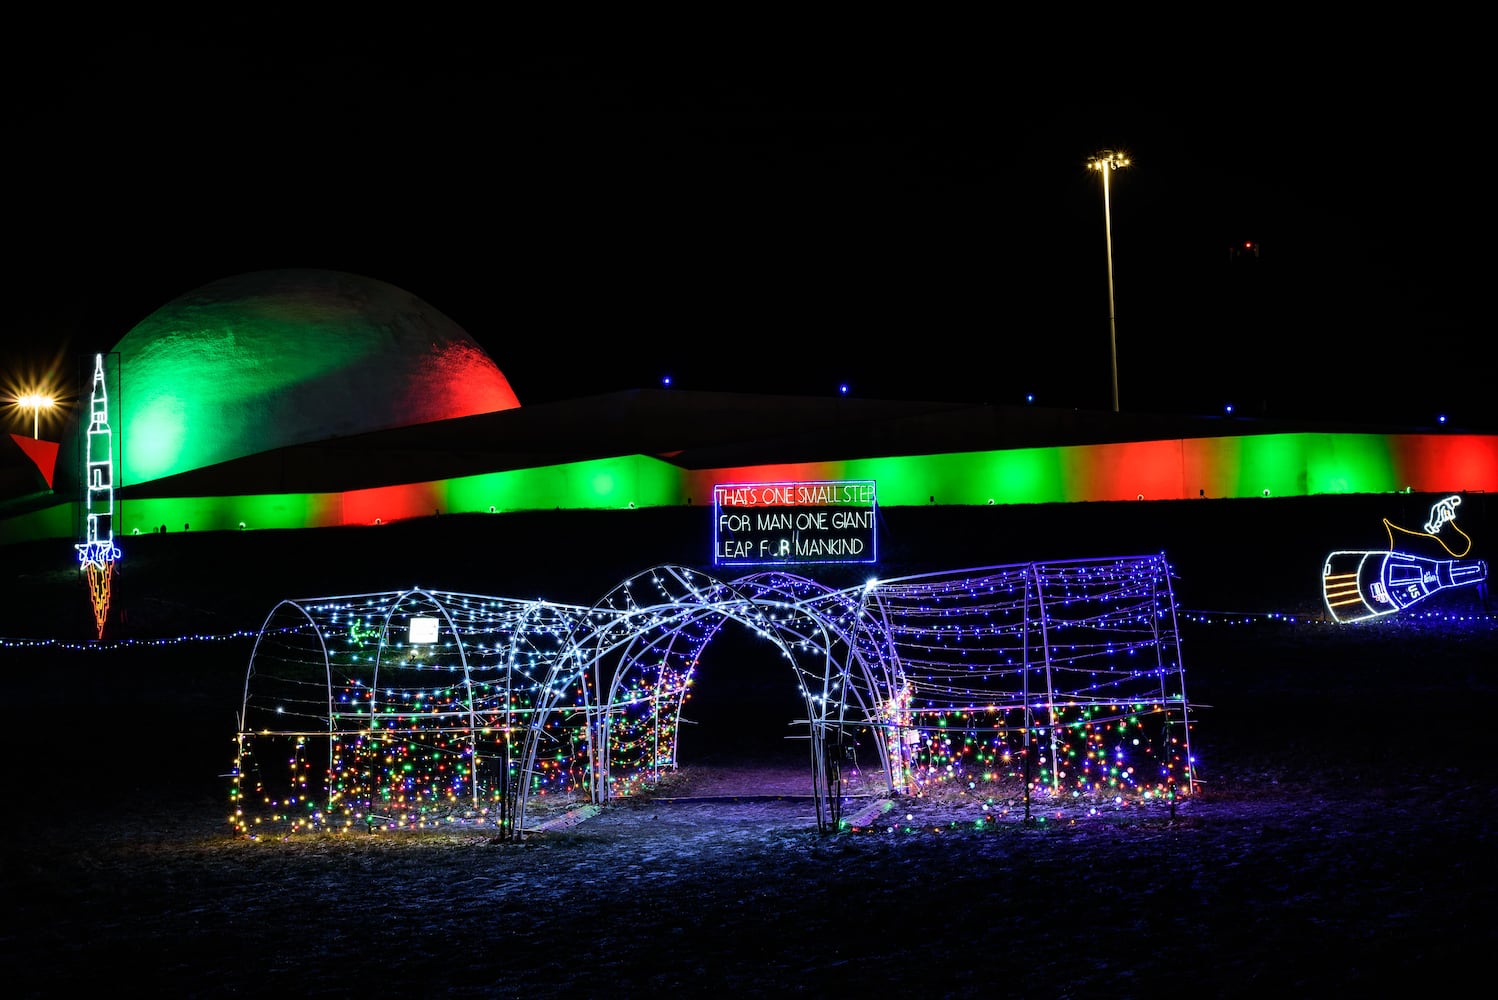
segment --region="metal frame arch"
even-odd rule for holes
[[[395,773],[377,790],[395,812],[375,817],[374,802],[365,809],[370,822],[425,825],[452,812],[454,806],[465,799],[472,817],[486,817],[492,805],[502,830],[512,825],[514,798],[512,762],[515,724],[514,669],[527,643],[547,662],[553,655],[540,647],[539,636],[557,633],[553,616],[572,621],[564,605],[415,588],[386,596],[377,630],[379,638],[370,702],[370,739],[396,748],[396,754],[416,752],[440,763],[403,768],[419,776],[415,787]],[[419,655],[428,648],[396,641],[401,616],[436,616],[447,630],[431,653]],[[407,669],[460,672],[459,697],[453,698],[454,687],[439,676],[430,681],[416,673],[407,677]],[[396,714],[381,713],[378,699],[394,696]],[[410,662],[395,654],[408,648]],[[475,669],[482,668],[485,683],[481,685]],[[442,758],[453,758],[451,766],[441,763]],[[453,780],[461,771],[465,781]]]
[[[753,615],[742,609],[764,606],[724,581],[677,564],[661,564],[631,576],[607,592],[580,620],[544,686],[545,705],[538,704],[538,719],[529,736],[523,764],[527,773],[534,768],[544,718],[558,710],[567,686],[579,682],[582,699],[577,706],[584,714],[591,775],[590,792],[595,805],[609,798],[607,738],[616,696],[630,671],[663,643],[674,644],[691,625],[712,620],[707,636],[693,642],[691,655],[694,659],[729,618],[776,643],[798,677],[805,673],[799,666],[793,642],[787,641],[783,627],[762,613]],[[644,579],[656,585],[662,599],[652,604],[641,604],[636,597],[637,584]],[[604,662],[617,652],[612,674],[606,681],[603,675]],[[809,692],[803,684],[809,719],[814,712]],[[813,726],[813,754],[816,761],[821,749]],[[814,773],[813,790],[817,796],[823,792]]]
[[[332,676],[329,654],[322,630],[314,616],[297,600],[281,600],[270,610],[257,633],[247,666],[240,710],[237,714],[238,728],[233,772],[233,792],[236,826],[242,833],[251,834],[250,826],[260,820],[251,820],[246,807],[249,791],[246,787],[251,771],[260,772],[255,757],[254,745],[257,741],[279,738],[292,740],[294,756],[309,739],[326,738],[326,755],[320,766],[330,769],[332,760]],[[305,716],[310,719],[320,719],[323,727],[318,732],[309,727],[291,731],[262,727],[258,730],[250,729],[252,682],[257,675],[263,644],[273,621],[288,608],[302,617],[304,623],[274,631],[282,635],[307,629],[315,640],[323,671],[321,716]],[[290,815],[291,790],[295,783],[288,778],[286,799],[276,803]],[[256,782],[262,804],[266,803],[266,776],[262,775]],[[284,704],[270,714],[284,715]]]
[[[517,836],[523,822],[525,795],[530,769],[524,766],[526,748],[544,715],[540,707],[549,677],[565,654],[566,644],[579,618],[587,613],[587,607],[536,599],[525,603],[524,609],[517,617],[505,643],[501,763],[503,782],[500,823],[508,836]],[[516,673],[530,681],[531,703],[526,707],[516,707]],[[545,650],[536,638],[539,634],[553,637],[554,648]],[[540,626],[531,623],[544,615],[546,620]],[[529,655],[530,663],[522,665],[523,654]],[[523,725],[516,722],[519,716],[527,717]]]
[[[373,720],[378,702],[380,671],[386,652],[392,645],[389,641],[391,619],[401,610],[403,602],[415,595],[420,595],[430,601],[440,613],[454,639],[462,668],[464,685],[468,695],[470,726],[476,721],[472,711],[472,686],[469,674],[465,648],[461,638],[461,630],[453,620],[445,605],[433,592],[420,588],[413,588],[403,591],[393,592],[394,595],[384,613],[371,682],[371,694],[370,711]]]
[[[317,639],[322,655],[327,684],[326,693],[328,698],[327,715],[331,720],[331,668],[329,664],[326,644],[321,630],[316,621],[303,605],[297,601],[287,599],[277,603],[262,622],[251,650],[242,693],[241,709],[238,715],[239,727],[243,736],[248,715],[251,679],[255,674],[257,657],[271,621],[285,608],[292,608],[301,614]]]
[[[920,728],[912,723],[910,702],[913,691],[897,636],[901,629],[890,598],[893,594],[927,579],[931,574],[872,580],[861,589],[859,622],[861,633],[867,635],[872,658],[880,667],[879,671],[890,695],[887,706],[881,714],[886,715],[886,738],[881,747],[885,763],[888,787],[895,792],[910,793],[917,785],[907,760],[912,735],[920,734]],[[855,650],[862,647],[857,643],[849,643]],[[872,626],[877,623],[877,634]]]
[[[1046,730],[1048,736],[1052,778],[1051,793],[1059,796],[1061,772],[1056,763],[1059,758],[1061,733],[1058,725],[1051,651],[1049,614],[1045,593],[1045,586],[1040,574],[1039,563],[1028,563],[1026,567],[1026,622],[1030,618],[1028,604],[1032,592],[1037,607],[1040,626],[1045,682],[1045,696],[1044,707],[1047,714]],[[1029,632],[1027,628],[1025,634],[1026,648],[1024,680],[1025,684],[1025,703],[1026,747],[1029,748],[1029,734],[1035,727],[1030,707],[1028,642]],[[1026,781],[1027,794],[1030,784]]]
[[[264,820],[298,822],[293,816],[293,791],[309,741],[329,737],[332,715],[330,653],[316,615],[298,600],[287,599],[277,602],[263,619],[252,646],[236,718],[235,756],[231,772],[235,827],[244,834],[254,836]],[[277,772],[261,766],[259,758],[263,748],[266,764],[291,762],[289,771]],[[267,747],[274,741],[290,741],[290,753],[272,754]],[[327,753],[320,766],[326,771],[331,762],[331,739],[327,739]],[[320,701],[301,696],[314,685]],[[292,617],[287,624],[277,627],[276,622],[289,612]],[[307,640],[303,646],[292,641],[299,636]]]
[[[887,791],[893,791],[893,775],[880,717],[885,701],[879,694],[881,670],[874,668],[858,643],[869,583],[849,588],[834,588],[808,578],[777,569],[740,577],[734,585],[755,588],[761,604],[765,593],[783,594],[786,599],[773,603],[814,624],[800,632],[804,645],[813,645],[808,637],[813,630],[823,638],[813,646],[822,653],[821,695],[807,695],[816,705],[810,723],[814,732],[814,777],[818,790],[818,829],[835,829],[840,820],[843,759],[847,749],[848,727],[867,727],[880,736],[874,743]],[[849,709],[857,704],[863,717],[851,720]],[[872,662],[880,667],[888,661],[878,654]]]
[[[1065,695],[1070,701],[1065,706],[1057,698],[1055,672],[1073,671],[1082,659],[1107,660],[1116,653],[1112,643],[1079,651],[1075,641],[1066,647],[1067,657],[1051,639],[1052,631],[1087,629],[1098,632],[1117,631],[1131,621],[1135,630],[1147,633],[1149,642],[1142,644],[1154,652],[1153,674],[1159,677],[1157,709],[1162,718],[1161,747],[1165,747],[1171,740],[1172,704],[1180,710],[1186,750],[1184,773],[1188,789],[1195,789],[1189,749],[1189,707],[1185,695],[1184,670],[1181,663],[1173,592],[1169,587],[1169,566],[1161,555],[1145,557],[1109,558],[1033,564],[1044,639],[1052,774],[1051,791],[1054,796],[1062,793],[1061,752],[1065,730],[1059,718],[1064,708],[1083,705],[1095,708],[1113,700],[1096,692],[1106,686],[1101,679],[1090,694],[1068,686]],[[1132,596],[1132,604],[1110,604],[1105,611],[1079,615],[1064,612],[1075,603],[1087,608],[1099,596],[1078,592],[1077,574],[1091,574],[1108,580],[1111,588],[1105,595],[1115,602]],[[1171,674],[1160,654],[1167,638],[1161,631],[1161,578],[1166,582],[1165,590],[1171,625],[1168,637],[1175,646],[1173,669],[1179,689],[1179,695],[1171,696],[1165,682]],[[1103,666],[1099,677],[1112,676],[1114,685],[1141,672]],[[1128,594],[1129,585],[1135,585],[1147,578],[1148,594]],[[1169,768],[1162,769],[1163,784],[1173,788],[1176,781]],[[1091,715],[1094,721],[1108,721],[1106,716]],[[1115,709],[1119,718],[1128,713]]]
[[[654,650],[663,641],[675,642],[690,626],[705,623],[706,634],[692,637],[691,661],[695,670],[695,659],[729,618],[737,621],[761,637],[773,640],[794,669],[800,673],[794,650],[784,639],[781,628],[762,614],[750,614],[740,609],[761,605],[724,581],[675,564],[661,564],[620,583],[605,599],[621,592],[628,594],[632,607],[613,623],[622,626],[629,632],[628,640],[601,650],[589,661],[595,672],[595,691],[606,692],[610,699],[619,690],[622,679],[641,658],[642,653],[632,651],[640,636],[654,634],[661,637],[650,641],[641,649]],[[632,584],[648,577],[668,600],[652,605],[635,605]],[[607,686],[598,672],[605,656],[619,649],[625,650],[619,657]],[[653,617],[646,628],[640,628],[637,623],[641,615]],[[673,581],[681,583],[681,593],[673,593],[669,585]],[[694,577],[702,577],[704,584],[694,582]],[[809,715],[812,707],[808,699],[807,709]],[[603,735],[599,726],[594,735]]]
[[[836,644],[832,637],[843,638],[837,630],[829,628],[826,618],[807,610],[813,602],[798,596],[786,585],[786,581],[816,590],[819,597],[838,592],[816,581],[779,571],[738,578],[725,586],[739,595],[744,606],[757,609],[752,617],[733,615],[738,620],[764,637],[772,628],[777,635],[795,637],[787,652],[798,672],[798,684],[807,703],[809,725],[824,723],[832,691],[837,688],[831,662]],[[795,655],[797,651],[820,654],[821,668],[820,673],[806,669]],[[817,683],[808,683],[809,678],[817,678]],[[780,595],[772,599],[766,595]]]
[[[1184,664],[1180,655],[1179,644],[1177,640],[1175,661],[1182,718],[1179,724],[1181,729],[1186,762],[1185,772],[1188,794],[1195,794],[1195,760],[1191,744],[1191,728],[1189,720],[1189,700],[1187,695]],[[1179,614],[1168,565],[1163,557],[1159,557],[1166,596],[1165,605],[1169,612],[1172,636],[1179,636]],[[1162,686],[1165,674],[1161,663]],[[1157,633],[1156,648],[1161,643]],[[1158,615],[1154,620],[1158,623]]]
[[[585,741],[592,727],[589,715],[591,709],[587,696],[587,669],[593,660],[583,653],[584,644],[598,645],[604,641],[601,637],[616,630],[620,619],[630,612],[605,604],[607,599],[626,587],[627,581],[616,586],[592,605],[582,608],[559,643],[557,655],[549,660],[545,673],[538,686],[530,723],[526,730],[515,779],[517,788],[511,837],[522,838],[525,831],[525,818],[533,784],[538,778],[537,764],[542,738],[547,735],[549,720],[560,711],[564,697],[574,684],[581,685],[571,710],[584,716]],[[596,803],[596,783],[591,776],[584,775],[590,798]],[[593,764],[591,747],[589,747],[589,766]],[[638,607],[631,598],[630,607]]]
[[[902,657],[891,638],[892,625],[886,609],[878,599],[878,580],[873,580],[858,589],[858,598],[853,610],[852,627],[847,637],[849,673],[856,663],[870,697],[861,704],[868,726],[877,733],[876,747],[885,775],[886,791],[891,794],[906,785],[908,774],[896,775],[896,765],[901,759],[898,751],[891,749],[903,740],[906,727],[900,720],[900,703],[909,690]]]
[[[636,703],[636,699],[621,699],[631,677],[655,673],[654,693],[645,701],[651,705],[653,743],[658,752],[659,734],[669,728],[671,735],[667,738],[673,769],[679,758],[679,725],[691,676],[695,674],[701,654],[733,614],[722,602],[678,607],[676,613],[656,621],[648,631],[634,631],[628,642],[618,647],[613,669],[606,682],[600,670],[606,658],[601,656],[593,660],[595,690],[601,695],[593,716],[592,743],[603,799],[615,797],[612,785],[614,760],[612,738],[622,708]],[[679,686],[662,684],[662,678],[668,675],[673,654],[684,665]],[[658,779],[660,775],[659,753],[652,754],[649,770]],[[654,668],[641,665],[647,661],[659,664]]]
[[[721,599],[699,605],[674,605],[675,613],[658,619],[647,632],[635,632],[631,642],[620,649],[607,684],[599,674],[598,689],[604,697],[596,717],[596,744],[599,772],[610,784],[604,789],[610,799],[614,794],[614,735],[627,710],[644,702],[651,714],[644,727],[652,739],[648,766],[634,765],[639,775],[647,772],[658,780],[662,767],[661,745],[665,745],[671,770],[680,764],[680,724],[692,681],[701,665],[701,657],[732,619],[762,639],[771,639],[794,668],[794,659],[779,636],[766,632],[761,623],[742,614],[743,599]],[[624,698],[636,681],[649,679],[650,695],[645,698]],[[594,666],[602,666],[602,656]]]
[[[467,734],[469,800],[475,808],[479,804],[478,738],[479,726],[473,682],[463,630],[454,620],[444,600],[435,592],[422,588],[411,588],[403,591],[396,592],[387,609],[383,619],[371,683],[370,713],[371,735],[377,718],[380,672],[385,662],[385,654],[391,647],[389,640],[391,622],[407,602],[419,595],[439,613],[451,636],[451,644],[458,656],[466,711],[467,727],[460,727],[460,731]],[[414,713],[397,713],[395,718],[412,717]],[[367,807],[367,812],[373,809],[372,801]]]
[[[829,698],[828,680],[831,675],[828,664],[835,645],[829,638],[839,633],[828,628],[821,616],[807,613],[807,602],[790,593],[786,581],[816,590],[820,596],[837,592],[819,582],[780,571],[773,571],[725,581],[715,581],[717,588],[729,596],[714,599],[708,604],[721,619],[700,646],[705,649],[724,622],[732,618],[762,638],[776,642],[794,671],[807,708],[808,724],[814,727],[824,719]],[[819,653],[822,664],[820,672],[806,669],[799,654],[806,652]],[[808,683],[808,678],[819,678],[822,686]],[[770,594],[781,595],[781,599],[767,599]]]
[[[637,573],[612,587],[581,615],[562,644],[560,655],[554,660],[539,693],[536,705],[536,716],[531,726],[522,758],[522,779],[526,787],[522,790],[517,817],[523,817],[529,792],[529,776],[534,774],[541,738],[572,684],[580,685],[574,708],[583,714],[588,757],[592,775],[588,781],[590,797],[596,805],[607,799],[607,790],[599,785],[599,758],[595,741],[598,727],[597,695],[602,684],[598,664],[608,653],[635,643],[643,630],[633,623],[641,615],[659,616],[661,608],[675,603],[641,605],[634,596],[634,584],[648,577],[661,586],[662,575],[685,582],[681,574],[693,572],[673,565],[661,565]]]
[[[996,652],[982,645],[985,633],[995,640],[1006,633],[1020,637],[1020,661],[1016,664],[981,663],[985,672],[1019,673],[1022,691],[1009,694],[1010,699],[1018,694],[1026,772],[1026,808],[1028,813],[1028,773],[1032,730],[1039,730],[1028,718],[1034,710],[1029,689],[1032,662],[1030,641],[1037,623],[1033,608],[1040,608],[1038,620],[1046,679],[1048,722],[1055,722],[1055,698],[1047,615],[1043,598],[1044,586],[1036,562],[937,572],[871,581],[867,599],[878,608],[884,631],[885,657],[895,665],[902,682],[914,679],[913,671],[952,669],[951,656],[957,650],[963,660],[969,653],[956,649],[966,642],[979,643],[976,651],[981,657]],[[925,709],[908,704],[898,708],[893,737],[899,743],[904,791],[915,792],[920,784],[906,758],[921,741],[932,742],[946,733],[915,722],[914,715],[949,713],[963,708],[959,690],[917,681],[910,684],[908,695],[927,694]],[[1002,589],[1013,592],[1017,581],[1019,588],[1019,621],[1005,624],[968,620],[974,609],[984,607],[972,599],[983,593],[997,597]],[[1006,605],[991,605],[979,617],[986,619]],[[933,709],[935,695],[950,700]],[[987,707],[1011,709],[1017,706],[994,705],[991,698]],[[1052,761],[1057,750],[1052,725]],[[988,693],[1002,696],[1002,689]]]
[[[474,689],[463,629],[454,618],[441,594],[420,587],[369,595],[364,611],[377,620],[373,656],[369,666],[367,703],[361,706],[355,701],[350,715],[356,726],[335,730],[344,733],[345,768],[337,768],[338,760],[330,761],[330,770],[346,781],[340,792],[346,823],[361,822],[368,827],[409,824],[420,808],[414,803],[403,804],[388,781],[382,787],[371,777],[376,769],[348,762],[379,760],[390,753],[379,748],[403,747],[408,754],[418,746],[424,754],[440,752],[467,758],[461,770],[466,778],[468,808],[478,809],[478,729]],[[425,612],[441,620],[450,639],[442,648],[456,652],[462,695],[456,711],[440,711],[436,706],[437,692],[448,687],[438,680],[414,688],[392,683],[383,675],[393,670],[391,653],[408,646],[392,639],[392,623],[403,611],[410,618]],[[431,708],[414,710],[422,701],[426,688],[432,689]],[[352,673],[348,680],[356,689],[363,679]],[[381,713],[382,691],[392,710]],[[356,606],[348,608],[350,620],[360,611]],[[329,803],[330,815],[335,801],[330,788]],[[433,662],[432,669],[450,669]]]
[[[537,762],[542,737],[546,735],[548,719],[559,710],[562,695],[580,673],[580,656],[570,631],[559,655],[549,661],[531,709],[532,717],[525,728],[515,781],[517,789],[515,801],[513,836],[518,837],[523,835],[526,809],[531,792],[531,784],[537,777]]]
[[[715,595],[694,590],[693,597],[704,602],[684,611],[696,621],[710,621],[707,632],[694,637],[693,662],[711,642],[729,620],[736,621],[759,637],[776,644],[795,677],[807,714],[812,791],[820,828],[826,829],[827,798],[830,790],[826,768],[825,726],[821,723],[826,711],[829,643],[815,641],[814,633],[827,634],[820,622],[811,617],[815,629],[796,629],[790,618],[806,616],[798,602],[767,601],[762,594],[746,594],[740,582],[715,581]],[[821,672],[808,670],[802,663],[797,650],[821,652],[822,666]],[[685,626],[679,622],[671,626],[673,635],[681,635]],[[822,677],[822,691],[807,680]],[[621,673],[629,669],[630,664],[621,659],[618,669]],[[791,612],[785,619],[776,615],[775,611]]]
[[[653,744],[650,765],[650,773],[658,781],[661,774],[660,733],[669,730],[673,735],[668,741],[672,766],[679,764],[679,730],[691,675],[695,673],[702,652],[721,629],[727,618],[717,613],[709,606],[700,606],[701,613],[693,615],[690,621],[678,624],[642,643],[643,633],[637,633],[620,655],[605,697],[605,704],[614,705],[631,671],[646,673],[639,665],[648,655],[659,664],[650,701],[658,723],[652,729]],[[606,714],[600,720],[604,727],[599,745],[602,759],[601,774],[610,775],[612,766],[612,749],[608,738],[611,734],[612,718]],[[673,655],[689,667],[681,675],[681,683],[668,686],[669,664]],[[659,705],[667,705],[668,719],[662,720]],[[686,650],[676,651],[677,643],[686,643]],[[663,644],[666,650],[658,655],[653,655]]]
[[[1195,770],[1191,763],[1194,759],[1192,755],[1185,676],[1178,643],[1174,663],[1179,691],[1173,697],[1164,683],[1169,675],[1162,654],[1165,645],[1160,627],[1161,618],[1168,613],[1170,622],[1169,631],[1171,636],[1179,636],[1179,621],[1169,566],[1163,557],[1156,556],[1148,613],[1148,620],[1153,641],[1150,645],[1155,654],[1156,672],[1160,679],[1160,695],[1162,703],[1178,702],[1182,710],[1182,718],[1178,723],[1167,711],[1162,718],[1162,741],[1169,743],[1172,739],[1170,731],[1173,724],[1181,727],[1181,741],[1187,763],[1184,773],[1188,794],[1195,792]],[[1162,589],[1164,594],[1163,605],[1161,599]]]
[[[1174,797],[1176,787],[1194,789],[1190,749],[1175,727],[1191,730],[1173,595],[1159,578],[1170,573],[1162,555],[1083,559],[989,567],[884,581],[872,596],[891,623],[892,654],[905,657],[904,669],[915,681],[913,716],[928,744],[921,757],[926,778],[938,784],[937,766],[968,775],[969,786],[1020,773],[1010,768],[1012,740],[1022,735],[1023,781],[1027,819],[1032,785],[1054,796],[1107,796],[1110,803],[1131,789],[1143,798]],[[1164,719],[1161,733],[1144,730],[1157,716]],[[1033,752],[1044,727],[1047,736],[1044,754]],[[1035,763],[1041,767],[1038,784],[1031,773]]]

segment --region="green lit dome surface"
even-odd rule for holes
[[[129,331],[116,347],[120,371],[118,398],[111,401],[121,463],[116,485],[138,484],[258,453],[310,442],[514,408],[520,405],[504,374],[465,331],[424,301],[390,284],[353,274],[323,270],[276,270],[249,273],[216,281],[167,303]],[[76,483],[76,435],[66,436],[58,464],[59,475]],[[85,387],[80,412],[89,412]]]

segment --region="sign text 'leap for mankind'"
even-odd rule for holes
[[[714,564],[720,566],[839,562],[868,564],[876,561],[875,509],[877,492],[873,481],[714,485]]]

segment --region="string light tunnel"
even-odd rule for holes
[[[819,832],[872,830],[878,822],[846,812],[842,791],[850,746],[878,764],[885,796],[962,795],[979,829],[1061,804],[1114,809],[1170,805],[1195,791],[1189,710],[1168,566],[1157,556],[1022,564],[884,580],[840,590],[778,569],[725,581],[681,566],[657,566],[622,582],[591,606],[424,590],[281,601],[255,637],[246,678],[231,776],[232,826],[249,837],[482,825],[516,841],[558,819],[649,788],[678,766],[678,733],[703,652],[724,627],[735,622],[766,643],[768,668],[795,682],[807,714],[795,723],[807,738],[809,775]]]

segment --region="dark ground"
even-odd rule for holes
[[[327,544],[348,555],[343,573],[371,575],[338,533],[304,535],[289,549],[261,536],[137,538],[120,577],[136,644],[99,649],[82,642],[67,600],[87,602],[74,571],[52,571],[26,547],[5,550],[13,583],[1,624],[8,794],[0,885],[6,904],[0,966],[9,996],[68,996],[95,984],[165,995],[647,996],[663,992],[809,995],[1014,993],[1050,997],[1391,995],[1439,991],[1485,976],[1498,936],[1498,800],[1490,757],[1498,626],[1469,590],[1430,602],[1429,614],[1342,627],[1321,620],[1311,599],[1321,556],[1330,548],[1383,547],[1373,501],[1330,511],[1288,504],[1283,519],[1161,517],[1160,545],[1138,547],[1151,525],[1119,523],[1120,547],[1069,551],[1060,538],[1091,546],[1108,528],[1054,511],[1054,558],[1167,550],[1180,573],[1182,643],[1201,785],[1175,808],[1009,815],[979,831],[976,803],[942,797],[906,798],[859,833],[817,834],[799,751],[781,732],[694,735],[682,772],[656,792],[514,844],[481,832],[251,842],[231,835],[227,792],[235,710],[252,632],[277,598],[412,587],[549,596],[495,571],[491,588],[405,577],[338,589]],[[269,579],[193,561],[248,540],[263,561],[305,568]],[[596,594],[651,561],[573,582]],[[421,567],[395,544],[384,552],[396,575]],[[436,518],[410,552],[443,550]],[[910,520],[891,511],[888,529],[913,546]],[[950,567],[1052,557],[1021,552],[1012,558],[947,561]],[[15,637],[69,636],[66,645],[17,646]],[[941,529],[973,537],[963,512]],[[548,534],[563,564],[581,553]],[[519,552],[509,575],[544,561]],[[148,638],[216,636],[158,645]]]

